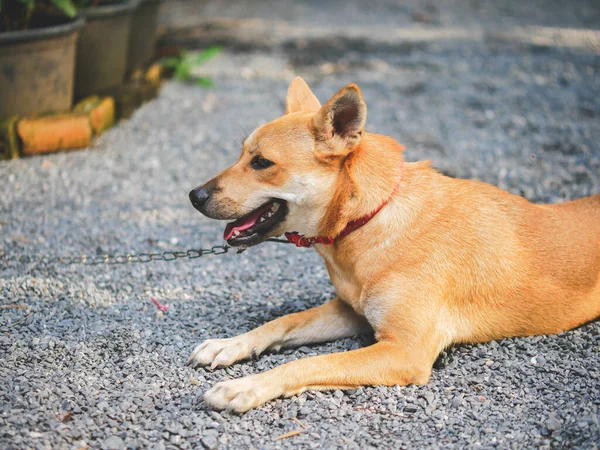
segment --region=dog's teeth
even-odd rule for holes
[[[271,211],[274,212],[278,211],[278,210],[280,206],[280,204],[276,202],[275,202],[271,208]]]
[[[236,237],[240,235],[240,231],[239,230],[235,230],[233,233],[233,236]]]
[[[267,212],[267,217],[269,218],[273,216],[273,212],[269,212],[268,214]]]

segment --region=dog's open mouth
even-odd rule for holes
[[[272,200],[246,215],[227,225],[224,232],[224,238],[230,246],[252,246],[263,242],[274,228],[285,219],[287,212],[287,203],[282,200]]]

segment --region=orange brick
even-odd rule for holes
[[[95,134],[100,134],[107,129],[113,126],[115,122],[115,103],[114,99],[110,97],[106,97],[90,112],[90,121]]]
[[[92,96],[83,100],[76,105],[73,111],[77,114],[84,114],[89,117],[92,128],[95,135],[99,135],[107,129],[113,126],[115,122],[115,102],[113,98],[109,97],[101,98],[96,96]]]
[[[64,150],[82,148],[91,146],[92,140],[92,130],[88,116],[69,114],[62,114],[37,118],[23,119],[17,124],[17,132],[23,144],[22,150],[25,155],[54,152]]]

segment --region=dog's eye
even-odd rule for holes
[[[274,165],[274,162],[260,156],[255,156],[251,161],[251,167],[256,170],[261,170],[266,169]]]

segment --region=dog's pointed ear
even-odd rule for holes
[[[320,110],[313,119],[313,131],[317,140],[323,142],[327,143],[333,154],[347,154],[355,148],[360,141],[366,120],[367,114],[367,108],[359,88],[354,84],[349,84],[332,97]]]
[[[298,112],[317,112],[321,107],[320,103],[307,84],[301,77],[297,77],[292,80],[288,89],[286,104],[286,114]]]

